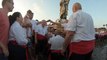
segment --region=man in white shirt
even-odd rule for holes
[[[61,35],[61,34],[60,30],[55,30],[55,36],[53,36],[49,39],[48,43],[49,43],[51,47],[50,48],[51,54],[50,52],[51,56],[51,60],[63,60],[64,57],[61,53],[61,51],[63,48],[64,39]]]
[[[53,36],[49,39],[48,43],[51,44],[51,48],[49,49],[54,50],[62,50],[64,41],[64,38],[60,35],[61,33],[56,31],[55,30],[55,35],[57,36]],[[60,33],[60,34],[59,34],[59,33]]]
[[[29,37],[31,37],[33,33],[33,29],[32,31],[34,24],[33,23],[35,22],[33,21],[32,20],[33,16],[33,12],[30,10],[28,10],[27,13],[24,18],[26,18],[24,20],[32,23],[30,24],[32,25],[29,29],[28,32],[29,30]]]
[[[47,22],[44,20],[42,20],[40,24],[38,24],[35,30],[35,40],[37,37],[37,52],[38,50],[37,54],[40,54],[46,56],[47,52],[47,43],[48,39],[47,41],[47,35],[48,31]]]
[[[64,48],[66,48],[70,43],[70,51],[71,55],[70,56],[70,60],[90,60],[91,59],[91,55],[94,48],[95,42],[94,38],[95,40],[95,33],[93,21],[92,17],[88,14],[82,11],[82,8],[80,3],[76,3],[74,4],[72,10],[73,8],[73,14],[70,18],[67,26],[67,30],[66,28],[67,32],[65,38]]]
[[[30,25],[31,26],[26,28],[27,30],[27,36],[30,40],[32,44],[31,48],[28,49],[31,57],[31,59],[35,59],[35,55],[36,57],[35,53],[36,49],[35,51],[35,44],[37,43],[35,37],[34,38],[35,34],[35,31],[34,33],[35,28],[37,25],[35,24],[37,24],[36,20],[32,20],[33,16],[34,13],[30,10],[28,10],[24,20],[25,20],[26,24],[28,20],[28,23],[32,24]]]
[[[33,31],[34,30],[36,25],[37,25],[38,22],[36,20],[32,20],[33,18],[34,13],[30,10],[27,11],[27,16],[28,16],[30,21],[31,21]]]
[[[32,20],[33,18],[34,13],[30,10],[28,10],[26,15],[25,18],[27,16],[29,21],[30,21],[32,26],[29,28],[28,33],[29,37],[34,45],[36,42],[37,44],[36,39],[34,36],[36,33],[35,34],[34,30],[37,30],[37,26],[38,22],[36,20]]]

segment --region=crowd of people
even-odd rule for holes
[[[4,7],[0,9],[0,60],[91,60],[91,56],[95,45],[95,31],[93,23],[93,20],[91,16],[87,13],[82,11],[82,9],[81,4],[77,2],[75,3],[74,4],[72,8],[73,13],[69,19],[68,20],[64,19],[63,19],[58,22],[54,22],[51,20],[41,20],[43,21],[34,20],[32,19],[34,14],[31,10],[29,10],[27,11],[25,16],[23,18],[21,12],[15,12],[11,15],[7,16],[8,12],[12,12],[13,8],[14,8],[14,4],[13,0],[3,0],[2,3],[2,7]],[[48,23],[50,24],[47,24]]]
[[[96,30],[96,36],[95,34],[96,40],[103,41],[107,39],[107,29],[105,28],[98,28],[94,29]]]

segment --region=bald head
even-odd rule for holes
[[[5,2],[10,2],[14,0],[2,0],[2,6],[3,6],[7,3]]]
[[[46,26],[47,24],[46,20],[42,20],[41,22],[43,26]]]
[[[81,4],[77,2],[78,3],[74,3],[73,5],[73,9],[72,7],[73,12],[75,12],[79,10],[82,10]]]

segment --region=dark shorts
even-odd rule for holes
[[[90,52],[86,54],[82,54],[72,53],[69,60],[91,60],[91,56],[93,51]]]
[[[60,54],[56,53],[51,53],[51,60],[67,60],[66,57]]]
[[[47,40],[38,40],[37,47],[36,48],[37,54],[42,53],[42,54],[46,54],[47,50]]]
[[[8,60],[8,58],[3,55],[5,54],[0,53],[0,60]]]
[[[9,60],[26,60],[26,49],[18,45],[15,45],[10,42],[9,43],[8,47],[9,45]]]

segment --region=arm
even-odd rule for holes
[[[8,47],[5,47],[2,43],[1,41],[0,43],[0,48],[1,48],[3,52],[6,57],[9,56],[9,52],[7,48]]]
[[[2,21],[3,23],[2,14],[0,10],[0,47],[0,48],[5,56],[9,56],[9,52],[7,47],[1,42],[6,39],[2,38],[1,38],[3,35],[3,27],[2,29],[3,26]]]
[[[37,34],[38,30],[38,26],[39,25],[35,26],[33,31],[34,33],[35,40],[35,44],[37,44],[37,36],[38,32]]]
[[[73,37],[75,33],[74,31],[67,31],[65,38],[64,45],[64,50],[65,50],[72,40]]]
[[[0,48],[2,49],[6,47],[2,44],[2,43],[1,41],[0,44]]]
[[[52,42],[51,38],[52,40],[52,36],[48,41],[48,46],[50,50]]]
[[[37,44],[37,32],[33,32],[35,33],[34,37],[35,35],[35,44]]]
[[[76,19],[74,17],[70,17],[66,30],[66,33],[64,45],[64,52],[65,50],[69,44],[69,42],[70,44],[73,39],[74,35],[76,31],[77,25]]]
[[[61,24],[56,22],[51,21],[51,20],[48,21],[59,26],[61,26]]]
[[[1,28],[2,30],[2,15],[0,11],[0,34],[2,33]],[[4,46],[1,41],[2,40],[0,37],[0,48],[3,48]],[[1,37],[1,35],[0,36]]]
[[[1,41],[0,43],[0,47],[3,51],[4,48],[5,50],[6,48],[2,43]]]

